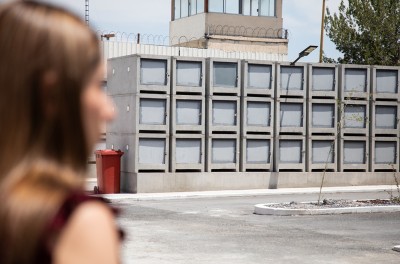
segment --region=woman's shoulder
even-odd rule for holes
[[[118,249],[114,246],[123,238],[123,233],[117,226],[115,222],[118,211],[107,204],[105,200],[99,197],[90,196],[80,191],[75,191],[68,194],[65,198],[58,211],[50,222],[44,233],[46,238],[45,243],[48,250],[54,263],[58,263],[57,259],[69,259],[71,264],[79,259],[70,259],[75,257],[83,259],[97,257],[93,253],[97,251],[103,251],[103,254],[98,254],[104,258],[111,260],[115,258],[115,253]],[[114,250],[107,249],[113,246]]]
[[[89,214],[92,217],[98,216],[98,214],[104,215],[108,215],[113,214],[115,217],[119,211],[117,209],[110,207],[104,199],[100,197],[91,196],[79,190],[76,191],[72,191],[66,195],[59,209],[56,213],[54,217],[50,222],[48,227],[49,231],[57,231],[58,229],[63,227],[69,222],[73,215],[78,215],[82,217],[78,218],[84,220]]]
[[[68,226],[80,226],[81,224],[90,226],[92,230],[94,229],[105,220],[111,221],[115,221],[115,219],[119,213],[119,210],[109,205],[106,200],[100,197],[89,195],[79,190],[77,191],[73,191],[67,194],[55,216],[51,220],[46,230],[51,233],[59,233]]]

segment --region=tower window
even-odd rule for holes
[[[174,8],[175,14],[174,18],[177,19],[186,17],[198,14],[204,12],[204,0],[175,0],[175,4]]]
[[[275,16],[275,0],[242,0],[242,13],[243,15],[254,16]]]
[[[204,11],[204,7],[205,1],[208,1],[208,12],[215,13],[238,14],[249,16],[276,16],[275,8],[276,10],[276,0],[175,0],[175,19],[183,18],[205,12]]]

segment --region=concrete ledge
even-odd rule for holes
[[[127,194],[126,193],[116,194],[105,194],[100,196],[112,202],[120,203],[121,202],[161,200],[184,199],[212,198],[233,197],[267,196],[280,195],[312,194],[319,194],[319,188],[284,188],[282,189],[267,189],[245,190],[236,190],[214,191],[188,192],[151,193]],[[359,186],[337,187],[325,187],[322,191],[323,194],[343,193],[383,192],[385,192],[396,189],[396,186],[390,185],[384,185],[382,186]]]
[[[93,191],[95,186],[97,186],[97,179],[95,178],[87,178],[85,182],[85,191],[93,192],[91,191]]]
[[[333,208],[311,209],[298,209],[278,208],[268,207],[271,205],[275,205],[278,203],[269,204],[261,204],[255,205],[254,213],[260,215],[274,215],[281,216],[304,215],[325,215],[344,214],[367,213],[380,213],[399,212],[400,210],[400,205],[390,206],[376,206],[354,207]]]
[[[187,192],[208,191],[231,190],[268,189],[287,188],[301,188],[320,187],[323,172],[222,172],[186,173],[135,173],[121,172],[121,191],[127,193],[151,193],[174,192]],[[352,186],[379,185],[390,185],[395,184],[393,174],[389,172],[328,172],[325,176],[325,187]],[[396,173],[397,177],[400,177],[400,173]]]

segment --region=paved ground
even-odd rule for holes
[[[262,216],[252,214],[254,204],[271,202],[310,201],[318,199],[315,194],[293,194],[246,197],[226,197],[148,201],[116,200],[112,204],[123,209],[120,223],[128,234],[122,253],[123,263],[147,264],[158,263],[186,263],[190,264],[203,263],[239,264],[260,263],[373,263],[400,263],[400,253],[391,250],[392,246],[400,244],[400,213],[321,216],[297,216],[292,217]],[[357,193],[325,194],[324,198],[363,199],[368,198],[388,198],[387,192],[376,192],[372,193]]]

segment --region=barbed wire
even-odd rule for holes
[[[213,35],[236,36],[248,37],[259,38],[271,38],[288,39],[289,35],[289,30],[282,28],[275,29],[277,28],[272,28],[256,27],[256,28],[240,26],[220,25],[208,25],[207,30],[207,35]]]
[[[288,39],[289,35],[289,30],[281,28],[277,29],[271,28],[263,28],[261,27],[253,28],[241,26],[237,27],[225,25],[209,25],[204,36],[200,37],[186,36],[168,36],[153,34],[129,33],[117,31],[97,30],[96,32],[101,40],[110,40],[118,42],[127,42],[132,43],[165,46],[178,46],[189,47],[195,45],[199,46],[205,39],[215,35],[242,37],[263,38],[271,38]]]
[[[114,31],[98,30],[96,32],[101,40],[108,40],[118,42],[123,42],[132,43],[153,45],[166,46],[170,46],[181,45],[185,46],[185,44],[196,42],[200,42],[204,40],[204,37],[198,38],[194,37],[180,36],[168,36],[151,34],[133,33],[118,32]]]

